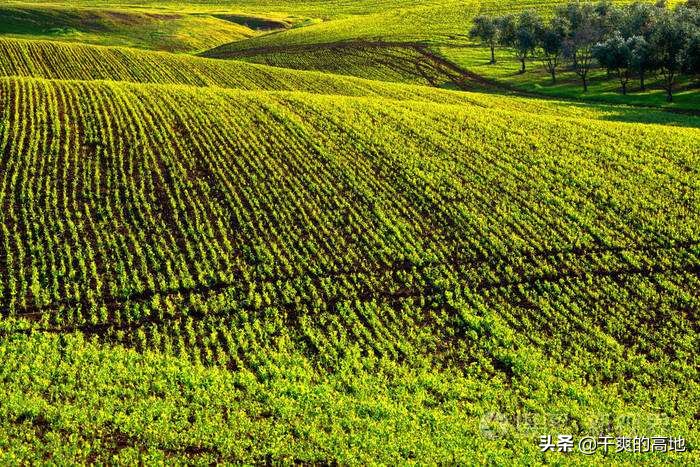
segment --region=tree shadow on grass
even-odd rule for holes
[[[596,110],[601,113],[595,119],[606,121],[629,123],[650,124],[654,124],[693,128],[700,128],[700,114],[691,110],[657,108],[599,104],[578,102],[561,102],[557,103],[563,108],[567,108],[573,110],[580,109],[584,112],[588,110]]]
[[[700,117],[686,114],[669,110],[663,111],[650,111],[647,109],[635,109],[632,111],[626,111],[615,114],[604,116],[603,120],[628,123],[657,124],[693,128],[700,128]]]

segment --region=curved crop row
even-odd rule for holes
[[[613,106],[574,104],[477,93],[451,91],[425,86],[386,82],[310,71],[294,70],[232,60],[216,60],[180,55],[142,51],[124,48],[61,44],[55,42],[0,39],[0,76],[41,78],[53,80],[108,81],[120,81],[144,84],[158,84],[274,91],[299,91],[320,94],[422,101],[447,104],[478,106],[495,110],[515,111],[567,117],[671,124],[699,127],[698,118],[642,109],[638,110]],[[434,64],[437,68],[427,74],[437,84],[441,83],[447,71]],[[394,76],[397,80],[412,79],[400,73]],[[328,66],[322,60],[319,65]]]
[[[0,120],[0,245],[0,303],[5,316],[31,320],[41,329],[63,332],[79,331],[146,348],[196,355],[197,360],[249,366],[250,360],[283,336],[330,365],[349,339],[365,350],[399,359],[425,352],[444,362],[477,357],[462,347],[470,342],[447,337],[468,331],[462,321],[491,309],[533,339],[563,330],[551,327],[552,320],[567,319],[587,341],[600,335],[636,352],[650,353],[649,339],[666,342],[670,352],[683,355],[696,330],[698,304],[688,281],[700,268],[697,130],[546,118],[533,121],[524,114],[484,108],[287,93],[261,93],[100,83],[14,79],[0,81],[4,110]],[[642,340],[626,332],[632,326],[645,326],[651,304],[672,329],[653,326]],[[567,353],[564,340],[550,344],[551,355]],[[606,294],[610,306],[604,308],[587,294]],[[672,342],[665,335],[687,337]],[[620,314],[623,302],[630,316]]]
[[[400,82],[436,86],[455,85],[464,85],[465,76],[434,60],[414,47],[366,42],[341,42],[341,43],[295,47],[277,47],[257,49],[247,49],[241,52],[229,51],[226,46],[208,51],[203,56],[214,58],[236,59],[278,67],[301,70],[314,70],[343,75],[347,75],[380,81]]]
[[[15,76],[67,80],[103,80],[161,84],[176,84],[201,87],[218,87],[257,90],[291,90],[330,94],[355,95],[376,95],[395,98],[432,98],[442,101],[450,98],[445,94],[419,88],[399,88],[379,81],[394,81],[438,85],[458,79],[453,72],[428,61],[420,54],[410,49],[352,49],[339,53],[316,57],[316,65],[299,61],[295,67],[289,67],[289,60],[271,57],[255,60],[274,67],[237,61],[208,59],[184,55],[143,51],[125,48],[78,45],[46,41],[29,41],[0,38],[0,76]],[[366,79],[357,79],[320,73],[284,69],[279,67],[316,69],[358,76]],[[372,63],[373,72],[369,74],[366,66],[368,61]],[[453,103],[459,98],[452,96]],[[335,68],[330,64],[336,62]]]

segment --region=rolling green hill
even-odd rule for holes
[[[619,96],[616,83],[603,70],[593,70],[591,93],[582,92],[574,72],[562,72],[560,84],[552,85],[544,69],[533,59],[531,74],[521,75],[517,72],[519,64],[508,50],[499,51],[500,66],[488,66],[487,49],[467,37],[472,19],[479,14],[515,13],[527,9],[534,9],[547,16],[562,0],[539,0],[517,2],[435,0],[416,2],[406,0],[307,2],[273,0],[261,2],[244,0],[173,2],[158,0],[127,1],[113,0],[73,0],[68,3],[25,0],[11,3],[6,23],[22,29],[17,36],[88,42],[106,45],[123,45],[162,50],[198,52],[210,58],[226,58],[284,67],[344,74],[358,77],[444,86],[454,79],[440,79],[444,73],[445,59],[490,85],[553,97],[614,104],[629,104],[650,107],[666,107],[694,112],[700,104],[700,95],[694,81],[682,78],[676,102],[667,104],[659,80],[651,79],[649,90],[626,97]],[[666,1],[671,7],[683,0]],[[26,15],[45,19],[28,21]],[[82,25],[82,29],[73,27],[73,23]],[[436,56],[443,62],[436,65]]]
[[[156,9],[151,10],[122,8],[109,9],[71,6],[64,3],[56,6],[12,5],[0,6],[0,34],[23,38],[35,38],[106,45],[120,45],[168,51],[185,52],[201,51],[236,40],[248,38],[269,30],[279,30],[292,25],[284,22],[252,17],[171,11]]]
[[[5,434],[14,450],[27,432],[61,439],[81,426],[93,427],[65,447],[69,456],[137,455],[119,444],[145,445],[143,455],[252,460],[274,452],[273,458],[400,461],[413,452],[417,459],[467,459],[477,454],[473,441],[487,412],[563,411],[569,428],[585,434],[584,414],[591,410],[616,416],[628,412],[654,414],[663,400],[672,417],[664,433],[682,432],[694,443],[691,412],[698,401],[696,339],[698,271],[698,130],[540,116],[479,106],[293,93],[13,78],[1,80],[2,118],[0,203],[4,258],[0,278],[5,348],[14,361],[26,346],[39,346],[41,359],[6,368],[3,391],[14,396],[5,410]],[[236,386],[235,405],[228,395],[203,412],[194,408],[200,396],[157,391],[158,406],[144,405],[139,392],[125,392],[126,386],[187,376],[193,391],[205,383],[216,394]],[[82,349],[74,358],[96,374],[88,394],[69,366],[56,369],[53,377],[64,380],[61,393],[48,397],[43,380],[23,384],[23,375],[40,374],[73,345]],[[504,451],[495,439],[484,458],[503,461],[512,448],[540,458],[529,434],[517,433]],[[428,417],[438,423],[419,446],[385,430],[397,423],[409,431],[425,422],[413,417]],[[312,407],[338,396],[349,403],[330,412],[357,421],[332,429]],[[426,398],[408,419],[395,391],[417,391]],[[348,430],[368,442],[327,449]],[[134,347],[143,357],[121,350],[107,356],[100,345]],[[397,374],[377,387],[387,399],[374,402],[373,386],[389,372]],[[219,403],[243,413],[221,420]],[[124,404],[135,407],[122,413],[106,410]],[[164,365],[144,373],[152,358]],[[145,427],[157,421],[162,429],[152,433]],[[272,443],[281,436],[289,439],[275,450]],[[96,366],[125,368],[114,374]],[[257,398],[280,396],[270,405]],[[345,371],[361,379],[349,384]]]
[[[464,87],[464,81],[472,81],[473,77],[437,56],[420,44],[390,43],[359,41],[330,43],[329,44],[273,47],[232,52],[229,44],[201,53],[203,57],[219,59],[232,59],[284,68],[303,70],[312,70],[376,80],[420,84],[438,87]]]
[[[69,44],[47,41],[26,41],[0,38],[0,76],[26,76],[52,79],[115,80],[141,83],[182,84],[197,86],[213,86],[252,89],[319,91],[333,89],[339,93],[353,93],[353,89],[383,88],[381,81],[395,81],[429,85],[453,83],[467,88],[470,83],[464,83],[468,78],[439,62],[431,61],[419,53],[407,54],[396,48],[397,55],[392,57],[391,50],[382,53],[391,57],[391,61],[373,68],[361,66],[367,62],[361,59],[356,70],[357,75],[367,74],[379,81],[345,79],[320,73],[302,73],[277,67],[261,67],[238,61],[211,60],[185,55],[148,52],[126,48],[88,46],[80,44]],[[430,93],[432,89],[424,88],[415,92]],[[405,64],[406,57],[418,62]],[[406,88],[392,87],[397,90]]]
[[[107,47],[39,41],[0,39],[0,76],[41,78],[53,80],[100,81],[121,81],[144,84],[159,84],[275,91],[301,91],[310,93],[425,101],[443,104],[471,104],[496,110],[500,109],[567,117],[646,123],[669,124],[691,127],[700,127],[700,119],[696,116],[675,114],[649,109],[522,98],[515,95],[505,96],[496,93],[470,92],[455,92],[422,85],[411,85],[388,82],[393,78],[415,83],[429,84],[426,78],[454,87],[481,90],[482,86],[467,76],[457,76],[454,70],[436,63],[431,73],[412,73],[404,66],[398,69],[385,66],[383,74],[374,74],[382,80],[370,80],[332,74],[259,65],[235,60],[214,60],[186,55],[151,52],[119,47]],[[358,66],[357,71],[367,73],[369,69]]]
[[[466,25],[477,12],[548,8],[560,2],[381,1],[203,0],[182,3],[151,0],[43,1],[12,2],[0,7],[0,264],[0,461],[4,464],[427,464],[564,465],[699,464],[700,344],[700,117],[694,114],[692,89],[686,112],[535,97],[511,89],[508,82],[471,65],[481,60],[480,49],[465,41]],[[613,453],[540,452],[539,436],[546,435],[684,437],[686,452]],[[164,27],[157,15],[169,15],[185,33],[164,41],[150,33]],[[76,29],[46,34],[48,25],[72,22]],[[113,23],[115,11],[129,16]]]

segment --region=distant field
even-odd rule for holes
[[[0,39],[0,75],[11,76],[26,76],[59,79],[119,80],[131,82],[231,87],[250,89],[304,90],[321,89],[327,86],[334,87],[338,93],[352,93],[352,89],[358,87],[382,87],[382,81],[393,81],[427,85],[438,85],[457,82],[466,78],[450,68],[430,60],[416,51],[400,48],[381,48],[362,50],[350,49],[348,54],[357,53],[355,75],[368,75],[376,81],[361,81],[313,72],[299,72],[287,69],[258,66],[239,61],[212,60],[181,55],[146,52],[125,48],[112,48],[67,44],[48,41],[31,41]],[[345,56],[345,61],[341,63],[343,74],[350,74],[352,58]],[[421,92],[431,93],[431,88],[424,88]],[[276,64],[276,60],[270,60],[271,65]]]
[[[0,76],[41,78],[53,80],[106,81],[122,81],[145,84],[158,84],[231,88],[246,90],[299,91],[322,94],[424,101],[443,104],[473,104],[491,109],[545,114],[555,116],[646,123],[670,124],[691,127],[700,127],[700,118],[646,109],[520,98],[514,95],[504,97],[495,93],[469,92],[453,92],[432,87],[426,78],[449,85],[480,89],[479,83],[470,82],[468,76],[456,84],[449,81],[457,78],[452,70],[436,67],[431,74],[419,73],[401,63],[399,68],[379,67],[375,70],[378,81],[318,72],[286,69],[232,60],[219,60],[122,48],[9,39],[0,39]],[[403,80],[413,84],[385,82],[392,79]],[[391,53],[391,49],[380,49],[381,54]],[[372,58],[381,57],[370,53],[366,57]]]
[[[700,108],[700,92],[695,81],[681,79],[675,103],[666,103],[664,92],[658,84],[659,79],[650,79],[650,90],[644,93],[634,92],[628,97],[619,96],[617,80],[609,78],[604,71],[594,70],[591,77],[591,91],[583,93],[577,76],[572,72],[560,72],[560,83],[553,87],[539,60],[531,60],[526,75],[518,75],[518,63],[508,49],[498,50],[499,62],[497,66],[488,65],[488,50],[470,40],[467,35],[473,18],[480,13],[498,14],[531,8],[547,15],[564,2],[548,1],[524,3],[435,1],[417,4],[406,4],[381,11],[371,10],[362,15],[341,15],[337,18],[273,35],[266,35],[222,45],[204,53],[207,57],[237,59],[285,67],[309,69],[375,78],[388,61],[395,63],[402,54],[410,54],[418,43],[427,50],[448,60],[457,66],[500,84],[524,91],[550,96],[615,103],[694,110]],[[382,42],[394,45],[394,51],[388,58],[371,45]]]
[[[347,75],[382,81],[402,82],[440,87],[462,87],[469,86],[469,77],[459,70],[443,62],[426,48],[399,43],[395,45],[363,41],[303,46],[289,46],[246,50],[242,52],[231,52],[229,46],[217,47],[202,54],[203,57],[223,59],[228,58],[279,67],[301,70],[315,70],[334,74]]]
[[[653,79],[650,91],[623,98],[617,94],[616,83],[604,74],[593,72],[591,93],[583,93],[573,73],[563,73],[560,85],[552,86],[536,60],[530,64],[531,73],[518,76],[516,63],[507,51],[500,51],[501,66],[485,66],[486,49],[467,39],[472,20],[477,14],[515,12],[531,8],[548,15],[561,1],[550,0],[519,2],[433,0],[418,3],[405,0],[334,2],[302,2],[283,0],[259,2],[232,0],[223,2],[206,0],[183,3],[154,0],[135,2],[75,0],[67,5],[63,2],[16,2],[5,8],[5,24],[0,19],[0,33],[12,33],[16,37],[32,37],[172,51],[198,52],[213,58],[239,59],[276,66],[337,73],[366,78],[405,82],[413,81],[415,61],[419,72],[433,65],[415,52],[414,44],[422,44],[432,53],[442,56],[462,68],[516,89],[555,97],[692,110],[700,106],[700,93],[693,82],[681,81],[677,102],[666,104],[662,89],[654,89]],[[365,43],[394,43],[393,49],[373,48]],[[421,79],[433,85],[444,85],[447,80]],[[403,59],[411,69],[408,74],[401,63]]]
[[[99,9],[88,3],[81,7],[62,3],[49,6],[28,4],[0,6],[0,34],[21,38],[31,38],[108,45],[118,45],[174,52],[199,52],[234,41],[273,31],[283,30],[305,19],[270,16],[220,14],[182,10],[121,8]]]

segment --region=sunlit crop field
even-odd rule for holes
[[[245,21],[249,32],[228,41],[212,40],[211,49],[178,39],[166,53],[155,39],[123,44],[130,33],[111,29],[86,40],[48,37],[44,32],[0,35],[0,393],[0,461],[4,463],[193,463],[487,464],[698,463],[700,252],[700,119],[688,99],[682,113],[640,103],[635,107],[527,94],[468,64],[484,55],[466,36],[469,18],[482,11],[518,11],[528,5],[515,2],[237,2],[22,2],[12,8],[109,9],[151,14],[156,11]],[[685,452],[542,452],[539,436],[575,435],[683,437]],[[254,29],[275,22],[275,31]],[[549,9],[551,1],[531,5]]]

